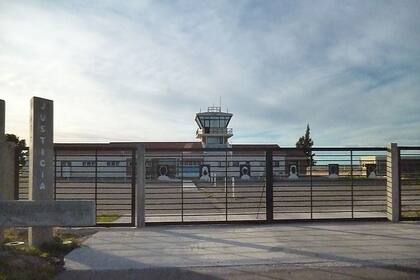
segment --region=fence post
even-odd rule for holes
[[[350,162],[351,168],[350,172],[351,180],[351,217],[353,220],[354,216],[354,184],[353,167],[353,150],[350,150]]]
[[[54,151],[54,200],[57,200],[57,152],[55,148],[53,149]]]
[[[266,221],[268,222],[272,222],[273,220],[273,154],[272,150],[267,150],[266,153],[266,206]]]
[[[15,171],[14,178],[14,200],[19,200],[19,196],[20,182],[20,165],[19,160],[20,154],[22,151],[21,149],[16,146],[15,149],[15,162],[14,167]]]
[[[400,194],[400,171],[399,167],[400,161],[400,154],[397,143],[390,143],[387,148],[387,164],[386,162],[387,170],[387,174],[386,178],[387,182],[387,220],[394,222],[398,222],[400,219],[400,205],[401,201]]]
[[[137,223],[136,224],[137,228],[145,227],[145,149],[144,145],[136,145],[136,156],[135,160],[136,170],[136,186],[135,190],[136,194],[136,219]]]
[[[98,209],[97,211],[98,201],[97,203],[98,199],[98,150],[96,147],[95,152],[95,172],[94,177],[95,175],[94,182],[94,191],[95,209],[95,215],[96,223],[97,225],[98,215]]]
[[[310,151],[311,155],[310,156],[310,218],[312,221],[313,217],[313,168],[312,170],[313,162],[313,154],[311,149]]]
[[[5,163],[3,159],[5,146],[5,102],[2,100],[0,100],[0,200],[4,199],[2,194],[4,186],[3,187],[5,174],[5,167],[4,165]],[[3,241],[4,237],[4,232],[0,224],[0,243]]]
[[[183,224],[184,220],[184,160],[183,155],[184,157],[184,153],[185,152],[181,151],[181,221]]]
[[[227,158],[227,149],[225,152],[225,220],[228,221],[228,179],[227,181],[228,176],[228,172],[227,163],[228,165]]]

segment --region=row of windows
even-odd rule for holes
[[[202,126],[205,127],[217,127],[222,128],[226,127],[230,119],[230,117],[214,116],[210,116],[212,117],[201,117],[200,121]]]
[[[228,166],[238,167],[241,164],[250,164],[250,162],[248,161],[244,162],[232,161],[234,162],[229,162],[229,164]],[[226,167],[226,163],[225,161],[221,161],[217,163],[216,162],[216,166]],[[280,162],[278,161],[273,161],[273,167],[278,167],[280,166]],[[259,162],[260,167],[261,166],[265,166],[265,162]]]
[[[183,161],[183,165],[186,166],[198,166],[203,162],[199,161]]]
[[[121,161],[107,161],[106,164],[107,167],[116,167],[120,166]],[[95,167],[95,161],[82,161],[82,166],[85,167]],[[61,166],[64,167],[69,167],[73,166],[71,161],[61,161]],[[78,162],[80,162],[79,160]]]
[[[118,161],[107,161],[107,166],[110,167],[115,167],[119,166],[120,162]]]
[[[183,164],[185,166],[198,166],[203,163],[200,161],[184,161]],[[106,164],[107,167],[119,167],[121,162],[122,161],[107,161]],[[95,161],[82,161],[82,166],[85,167],[95,167]],[[72,166],[72,162],[70,161],[61,161],[61,166],[66,167],[70,167]],[[229,161],[229,162],[228,166],[239,167],[240,163],[241,162],[235,161]],[[216,166],[223,167],[227,166],[225,161],[219,161],[221,162],[216,162]],[[275,167],[279,167],[279,161],[273,161],[273,166]],[[151,163],[150,161],[146,161],[146,165],[147,167],[151,167]],[[260,162],[261,167],[262,166],[266,164],[263,162]],[[245,164],[249,164],[249,161],[246,161]],[[130,162],[128,162],[128,166],[131,166]]]

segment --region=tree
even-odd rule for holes
[[[20,138],[13,134],[6,134],[6,141],[15,143],[16,145],[16,147],[19,152],[19,167],[21,168],[26,165],[27,158],[28,154],[28,151],[24,148],[28,147],[26,145],[26,141],[23,139],[18,139]]]
[[[313,141],[310,136],[310,128],[308,123],[305,134],[306,135],[301,136],[297,142],[296,143],[296,148],[303,150],[307,159],[308,165],[314,165],[314,162],[312,158],[314,155],[311,150],[311,149],[313,145]]]

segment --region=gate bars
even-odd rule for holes
[[[400,216],[401,220],[420,220],[420,147],[403,147],[399,147],[400,190]]]
[[[269,149],[255,148],[205,149],[196,150],[186,149],[146,152],[145,220],[146,224],[231,223],[259,223],[335,219],[386,219],[386,147],[362,148],[312,148],[309,159],[302,151],[292,148]],[[55,199],[60,200],[83,199],[96,200],[98,226],[135,226],[135,148],[126,145],[90,144],[68,145],[55,145]],[[420,147],[399,147],[401,220],[418,220],[420,216]],[[20,151],[16,151],[16,198],[27,199],[27,165],[19,166]],[[203,167],[208,169],[209,176],[203,180],[200,175]],[[165,177],[159,178],[161,169],[166,173]],[[248,174],[240,173],[247,168]]]
[[[386,148],[313,148],[309,159],[303,152],[294,148],[268,149],[236,149],[196,151],[190,150],[169,151],[146,155],[146,224],[204,223],[263,222],[333,219],[386,219]],[[209,181],[203,180],[199,169],[206,166],[214,176]],[[242,167],[248,167],[250,171],[249,177],[243,177],[241,171]],[[165,173],[163,177],[158,171],[162,169]]]
[[[94,200],[96,207],[97,226],[135,226],[135,181],[136,173],[135,164],[136,150],[132,148],[107,146],[88,147],[72,146],[55,146],[55,200]]]
[[[257,221],[266,221],[265,165],[266,161],[264,151],[243,151],[233,154],[232,150],[220,150],[214,151],[178,151],[146,155],[146,202],[145,211],[147,224],[154,223],[185,223],[208,222],[241,222],[250,220]],[[243,172],[255,174],[255,178],[250,178],[245,183],[238,178],[250,175],[244,174],[240,175],[240,167]]]
[[[286,174],[274,174],[274,220],[305,220],[386,218],[386,191],[385,162],[386,148],[312,148],[310,157],[296,155],[292,155],[282,163],[285,165]],[[296,174],[292,173],[293,169],[297,170]]]

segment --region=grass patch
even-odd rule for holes
[[[4,230],[4,243],[10,242],[13,241],[19,241],[26,242],[27,240],[27,229],[19,228],[8,228]]]
[[[402,211],[402,213],[401,213],[403,217],[410,218],[415,218],[420,217],[420,210],[416,211]]]
[[[108,214],[106,215],[98,215],[96,219],[96,222],[99,223],[110,223],[114,222],[120,218],[121,216],[122,215],[114,214]]]
[[[20,255],[21,256],[15,256],[11,255],[14,256],[9,259],[4,260],[0,258],[0,280],[12,280],[31,279],[36,280],[53,279],[56,274],[54,267],[45,261],[41,261],[35,257],[28,256],[24,257]]]

